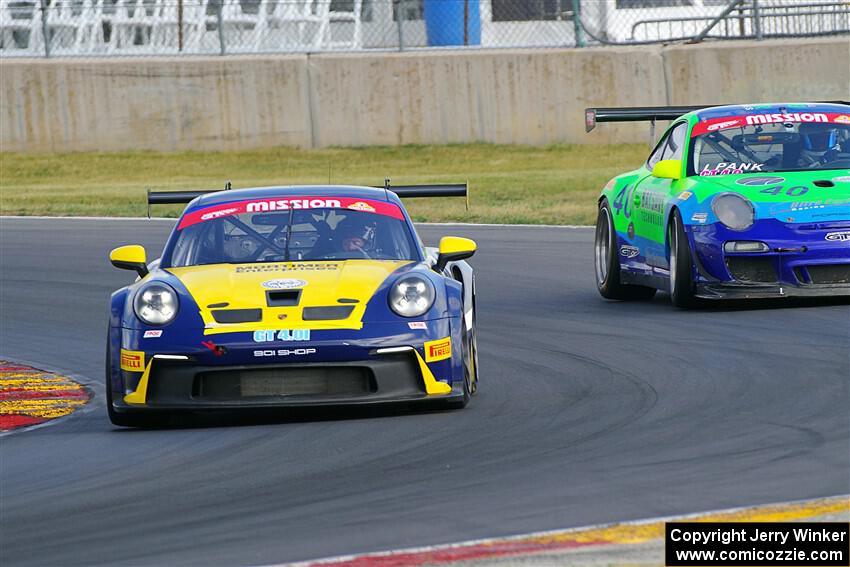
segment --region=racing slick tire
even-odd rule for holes
[[[678,308],[690,308],[696,306],[695,289],[692,272],[693,268],[693,261],[689,244],[679,211],[675,208],[671,215],[668,230],[670,257],[669,261],[670,267],[670,292],[672,303]]]
[[[637,285],[622,284],[620,278],[620,263],[615,242],[616,234],[608,200],[603,198],[599,206],[595,234],[594,255],[596,280],[599,293],[607,299],[622,300],[649,300],[657,293],[655,288]]]
[[[468,331],[465,319],[462,330],[462,351],[464,376],[463,383],[463,395],[462,399],[449,401],[448,406],[452,409],[460,409],[467,406],[472,396],[476,393],[478,379],[477,340],[475,336],[475,325],[473,318],[472,332]]]

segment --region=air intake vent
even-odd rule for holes
[[[266,292],[267,298],[267,305],[271,307],[292,306],[298,305],[301,293],[302,290],[299,289],[295,290],[269,290]]]
[[[221,323],[237,323],[258,322],[262,320],[262,311],[259,307],[255,309],[231,309],[213,310],[212,315],[216,322]]]
[[[304,307],[302,314],[302,319],[306,321],[311,320],[342,320],[348,318],[353,310],[355,306],[329,306],[325,307]]]
[[[730,256],[726,258],[726,263],[733,278],[741,282],[752,283],[772,283],[777,281],[777,277],[773,259],[769,257],[756,257]]]
[[[839,284],[850,283],[850,265],[846,264],[842,265],[811,265],[806,267],[812,283],[815,284]]]

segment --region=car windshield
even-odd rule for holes
[[[234,203],[201,209],[184,215],[178,226],[179,233],[171,256],[171,266],[178,267],[204,264],[366,259],[385,260],[415,260],[415,242],[399,208],[395,204],[362,200],[340,206],[308,206],[337,204],[341,200],[307,199],[268,200]],[[307,206],[301,209],[294,208],[299,204]]]
[[[689,175],[705,176],[763,172],[783,172],[850,168],[850,124],[837,123],[789,122],[784,123],[744,124],[742,118],[730,117],[725,122],[701,123],[694,126],[690,152]],[[728,127],[736,122],[742,125]]]

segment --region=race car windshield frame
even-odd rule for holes
[[[705,176],[746,173],[808,171],[839,169],[850,169],[850,125],[834,123],[825,125],[829,130],[830,139],[824,149],[805,142],[813,136],[822,136],[823,133],[808,133],[801,131],[801,123],[781,124],[783,123],[748,125],[709,132],[695,136],[690,141],[687,176]]]
[[[188,225],[178,230],[168,267],[180,267],[200,265],[294,261],[349,260],[418,260],[416,242],[407,223],[403,220],[389,216],[344,208],[315,208],[304,210],[283,210],[272,212],[232,214]]]

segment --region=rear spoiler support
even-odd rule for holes
[[[459,184],[400,185],[392,186],[389,179],[385,179],[384,185],[374,187],[388,191],[392,191],[402,198],[415,197],[465,197],[467,211],[469,207],[468,182]],[[150,206],[154,204],[175,204],[188,203],[200,196],[221,191],[222,190],[180,191],[155,191],[147,190],[147,214],[150,219]],[[231,189],[231,181],[225,183],[225,191]]]

